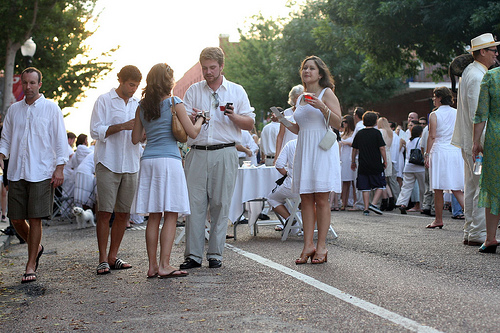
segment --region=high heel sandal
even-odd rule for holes
[[[327,258],[328,250],[321,259],[321,257],[319,257],[313,258],[311,261],[312,264],[322,264],[327,262]]]
[[[484,243],[480,246],[479,251],[481,253],[496,253],[496,250],[499,244],[495,244],[487,246],[486,247]]]
[[[310,257],[312,262],[312,258],[315,254],[316,250],[314,249],[312,252],[308,253],[301,252],[300,258],[299,258],[295,260],[296,265],[305,264],[306,264]]]

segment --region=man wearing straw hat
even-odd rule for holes
[[[486,237],[485,210],[478,207],[479,191],[479,180],[480,176],[473,173],[473,169],[474,159],[472,155],[473,118],[477,107],[481,81],[488,69],[496,63],[498,54],[497,46],[500,42],[496,42],[491,33],[485,33],[471,40],[471,47],[469,51],[474,56],[474,61],[466,67],[462,74],[459,85],[457,101],[457,118],[451,143],[461,148],[464,161],[465,199],[464,213],[465,217],[463,244],[473,246],[479,246],[484,242]]]

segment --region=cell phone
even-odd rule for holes
[[[229,113],[227,112],[226,111],[226,110],[228,107],[233,105],[234,104],[229,102],[227,103],[226,104],[224,108],[224,113],[225,115]]]

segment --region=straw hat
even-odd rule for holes
[[[471,47],[469,51],[471,53],[474,51],[499,45],[500,43],[495,41],[492,34],[490,33],[485,33],[471,40]]]

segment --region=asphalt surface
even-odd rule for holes
[[[302,237],[294,236],[282,243],[281,234],[270,227],[261,227],[257,236],[251,236],[246,225],[238,227],[238,241],[228,239],[222,269],[210,269],[204,260],[203,267],[190,270],[190,276],[173,279],[146,279],[147,263],[143,226],[126,231],[119,256],[132,264],[134,268],[100,276],[95,275],[98,257],[94,228],[76,230],[76,225],[65,221],[55,221],[44,227],[43,242],[46,251],[41,258],[37,283],[20,284],[28,249],[14,238],[0,257],[0,332],[128,331],[177,332],[396,332],[495,332],[499,330],[500,294],[500,257],[495,254],[480,254],[477,247],[464,246],[461,242],[463,221],[451,219],[446,211],[443,230],[431,230],[424,227],[433,220],[418,213],[401,215],[396,211],[379,216],[372,213],[367,217],[360,212],[332,212],[332,224],[338,234],[338,239],[329,238],[328,262],[322,265],[294,265],[294,259],[301,253]],[[183,260],[184,242],[173,247],[172,262],[177,267]]]

